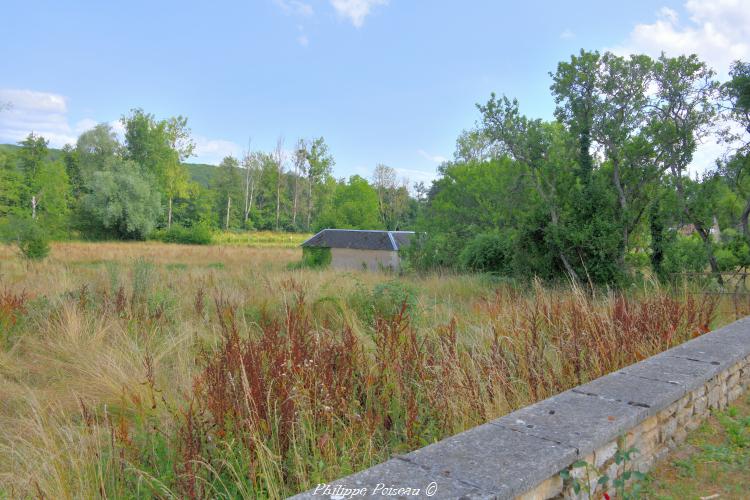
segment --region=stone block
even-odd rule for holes
[[[747,352],[737,346],[730,344],[716,342],[710,337],[704,335],[668,350],[658,356],[682,358],[711,364],[718,367],[722,371],[727,369],[746,356]]]
[[[730,345],[737,348],[742,358],[747,357],[750,352],[750,318],[744,318],[742,319],[706,334],[701,337],[714,342]]]
[[[618,449],[618,446],[616,440],[597,449],[594,453],[594,459],[593,464],[597,469],[601,467],[610,460],[613,459]]]
[[[554,475],[537,486],[532,490],[516,497],[516,500],[545,500],[553,498],[561,494],[563,489],[563,479],[558,475]]]
[[[443,475],[436,471],[426,469],[399,458],[395,458],[363,471],[326,484],[319,485],[315,488],[292,497],[295,500],[321,500],[326,499],[335,500],[343,498],[355,498],[359,496],[386,496],[399,499],[414,498],[412,494],[416,488],[420,489],[418,497],[424,497],[428,487],[435,488],[434,498],[466,498],[487,500],[499,497],[483,491],[477,487]],[[398,488],[413,488],[408,492],[404,489],[402,494],[398,494]],[[394,488],[389,493],[396,493],[386,495],[386,488]],[[353,496],[352,491],[364,492]],[[348,496],[343,490],[349,490]]]
[[[648,409],[648,414],[653,415],[681,398],[686,392],[685,387],[675,382],[664,382],[632,375],[621,372],[615,372],[573,389],[573,391],[583,394],[596,396]]]
[[[681,385],[687,391],[692,391],[703,385],[721,370],[719,366],[701,361],[667,355],[670,351],[663,353],[622,369],[618,372],[636,377]]]
[[[578,456],[584,457],[603,445],[616,440],[618,436],[642,422],[648,415],[649,409],[595,396],[587,395],[571,391],[567,391],[556,396],[519,410],[493,421],[497,425],[556,442],[578,449]]]
[[[665,442],[670,439],[671,439],[675,432],[677,428],[677,418],[672,418],[662,424],[660,430],[660,441]]]
[[[576,448],[564,445],[491,423],[488,423],[402,456],[404,460],[424,468],[436,471],[445,476],[471,484],[483,490],[502,497],[519,495],[528,491],[536,485],[564,469],[577,459]]]

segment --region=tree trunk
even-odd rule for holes
[[[311,176],[308,180],[308,201],[307,224],[307,229],[309,233],[311,224],[311,217],[313,205],[313,189],[312,191],[313,180]]]
[[[745,207],[741,215],[741,223],[744,237],[750,244],[750,228],[748,222],[750,215],[750,199],[748,199],[746,203]]]
[[[250,186],[249,188],[250,182],[250,165],[249,159],[245,166],[246,170],[245,187],[245,196],[244,213],[244,217],[243,221],[246,227],[248,221],[250,208],[249,207],[249,200],[250,196],[249,194]]]
[[[280,213],[280,195],[281,177],[281,173],[279,170],[278,177],[277,185],[276,208],[276,231],[279,231]]]
[[[32,219],[36,219],[37,205],[38,201],[36,196],[34,195],[31,200],[32,210]]]
[[[231,198],[232,197],[228,196],[227,205],[226,218],[225,229],[227,230],[229,229],[230,213],[231,202]]]
[[[173,210],[173,199],[170,195],[169,199],[168,208],[168,228],[170,228],[171,227]]]

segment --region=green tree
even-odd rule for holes
[[[87,192],[81,200],[81,208],[85,218],[86,229],[88,233],[102,237],[114,237],[124,239],[142,239],[155,229],[157,221],[162,212],[160,192],[153,187],[153,179],[147,174],[140,173],[137,165],[131,161],[113,158],[108,161],[105,169],[94,172],[87,186]]]
[[[307,229],[310,230],[315,204],[315,199],[314,195],[317,187],[322,185],[331,174],[335,162],[323,137],[319,137],[311,142],[307,156],[308,167],[307,171],[308,183],[308,199],[307,222]]]
[[[367,180],[359,176],[355,175],[350,177],[347,183],[338,183],[331,204],[326,207],[316,223],[316,230],[327,228],[356,229],[379,229],[383,227],[380,218],[378,206],[378,197],[376,189],[369,184]]]
[[[225,229],[236,228],[240,228],[242,224],[242,208],[241,204],[242,196],[242,181],[243,177],[239,167],[239,163],[237,159],[231,156],[226,156],[218,166],[212,182],[212,188],[215,193],[215,210],[218,215],[219,225]]]
[[[187,126],[187,118],[180,116],[158,121],[154,116],[145,112],[141,109],[133,109],[130,114],[120,119],[125,128],[125,147],[126,157],[140,165],[155,178],[166,202],[167,228],[171,225],[173,213],[173,203],[175,198],[186,197],[189,193],[189,175],[182,161],[193,154],[195,146],[190,136],[190,130]]]
[[[13,215],[21,215],[24,209],[24,179],[23,175],[16,167],[16,161],[13,156],[0,150],[0,218],[6,218]]]

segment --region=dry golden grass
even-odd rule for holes
[[[481,276],[410,276],[393,283],[393,276],[370,273],[287,269],[301,254],[300,249],[233,246],[191,246],[135,243],[55,243],[47,261],[31,264],[17,258],[11,247],[0,247],[0,431],[0,497],[65,498],[169,496],[279,497],[377,462],[389,455],[458,431],[617,368],[707,330],[712,308],[686,294],[654,289],[625,296],[606,292],[591,297],[579,289],[547,289],[538,284],[518,289]],[[325,374],[346,395],[334,408],[331,394],[309,392]],[[321,365],[295,364],[295,356],[310,357],[315,352]],[[403,297],[409,298],[411,322],[398,314]],[[257,370],[244,387],[222,385]],[[217,419],[220,406],[231,423],[227,430]],[[255,409],[263,400],[271,404],[263,419]],[[349,371],[342,375],[343,359],[351,352]],[[270,334],[279,335],[273,346],[262,342]],[[382,390],[386,382],[395,384],[389,393]],[[361,400],[371,409],[355,408]],[[251,396],[253,386],[262,396]]]

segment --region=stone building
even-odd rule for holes
[[[330,266],[337,269],[378,271],[383,270],[398,271],[400,267],[400,258],[399,251],[408,246],[415,232],[408,231],[356,230],[344,229],[324,229],[300,245],[304,248],[311,248],[330,249],[331,257]]]

